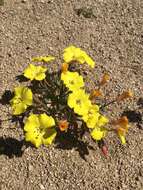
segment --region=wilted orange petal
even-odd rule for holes
[[[122,117],[116,120],[114,120],[110,123],[113,125],[117,125],[124,126],[128,125],[129,121],[128,123],[128,118],[125,116]]]
[[[107,74],[104,74],[100,83],[100,86],[102,86],[107,83],[110,79],[110,78],[109,74],[105,73]]]
[[[129,90],[122,93],[122,94],[117,97],[117,101],[121,101],[128,98],[132,98],[133,97],[133,93]]]
[[[125,135],[126,131],[127,132],[124,128],[120,127],[118,129],[117,127],[117,132],[122,135]]]
[[[90,98],[99,97],[103,96],[102,92],[99,90],[93,90],[90,95]]]
[[[118,121],[118,123],[120,126],[124,126],[128,125],[129,121],[128,123],[128,118],[125,116],[121,117]]]

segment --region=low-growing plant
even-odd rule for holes
[[[49,145],[54,142],[55,138],[57,138],[62,134],[72,134],[81,140],[85,132],[88,132],[93,140],[97,141],[101,146],[102,150],[105,155],[107,154],[107,148],[104,143],[104,138],[111,132],[116,133],[120,139],[122,144],[126,143],[125,137],[129,128],[128,118],[125,116],[111,121],[107,116],[103,115],[103,109],[112,103],[122,101],[133,96],[132,92],[129,90],[124,92],[116,97],[113,101],[105,103],[101,106],[96,99],[104,99],[103,96],[102,87],[107,84],[110,79],[109,74],[105,73],[97,84],[99,85],[88,94],[86,90],[84,80],[79,70],[78,73],[73,66],[77,64],[87,64],[94,69],[95,63],[91,57],[84,51],[74,46],[69,46],[63,50],[63,63],[59,71],[54,73],[49,73],[47,63],[55,61],[55,57],[51,56],[39,57],[33,58],[31,63],[23,70],[23,76],[30,81],[27,86],[22,85],[15,87],[10,103],[12,108],[12,114],[13,116],[22,120],[25,137],[25,141],[31,142],[37,148],[42,145]]]

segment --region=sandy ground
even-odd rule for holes
[[[97,64],[95,70],[90,70],[86,76],[86,80],[89,86],[94,86],[99,76],[105,71],[110,73],[111,77],[111,81],[105,91],[111,99],[124,90],[129,88],[134,91],[135,97],[133,100],[109,108],[111,112],[111,117],[119,116],[127,109],[131,122],[131,127],[127,136],[127,144],[123,147],[114,135],[109,136],[106,140],[109,150],[109,156],[105,159],[96,143],[87,138],[91,147],[85,161],[80,155],[80,150],[84,150],[84,146],[76,147],[70,143],[60,148],[55,145],[48,148],[44,147],[37,149],[29,147],[23,153],[18,151],[21,146],[20,140],[24,137],[21,128],[15,128],[9,121],[0,127],[0,141],[1,145],[0,149],[2,153],[0,156],[0,189],[3,190],[85,190],[143,190],[143,145],[142,102],[138,100],[143,98],[143,17],[143,0],[137,0],[56,0],[4,0],[4,5],[0,5],[0,96],[6,90],[11,89],[19,82],[15,82],[15,76],[19,75],[28,64],[32,56],[53,54],[58,57],[62,53],[62,49],[71,44],[75,45],[82,48],[94,58]],[[8,109],[5,105],[1,105],[0,114],[2,119],[6,118]],[[53,64],[52,68],[55,70],[62,60]]]

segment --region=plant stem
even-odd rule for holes
[[[107,103],[106,102],[103,106],[102,105],[100,109],[103,109],[108,106],[115,103],[116,101],[117,100],[113,100],[111,101]]]

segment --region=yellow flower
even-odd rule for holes
[[[29,87],[19,86],[21,87],[16,87],[14,90],[14,95],[15,95],[11,100],[10,102],[13,110],[13,115],[18,115],[26,111],[27,107],[31,105],[32,105],[32,103],[33,97],[31,89],[27,88]]]
[[[107,129],[103,127],[109,122],[108,118],[102,115],[101,114],[98,120],[98,121],[94,127],[94,129],[90,132],[92,133],[90,133],[93,139],[96,140],[100,140],[106,136],[107,130]]]
[[[52,126],[55,126],[55,122],[53,118],[52,117],[47,115],[45,113],[43,114],[38,114],[40,115],[35,114],[31,114],[27,119],[24,126],[24,129],[26,133],[25,136],[26,141],[30,141],[33,144],[38,148],[41,144],[47,145],[51,144],[55,138],[57,133],[55,128]]]
[[[87,114],[82,117],[83,120],[86,124],[88,128],[94,128],[96,124],[98,121],[100,115],[99,112],[99,106],[97,105],[92,105],[89,109]]]
[[[69,107],[74,109],[74,112],[80,115],[82,115],[82,116],[87,114],[90,106],[91,106],[91,103],[89,99],[89,95],[85,93],[85,91],[81,89],[78,90],[73,92],[74,93],[69,94],[68,101],[68,105]]]
[[[30,65],[24,70],[24,76],[29,79],[31,80],[35,80],[33,79],[38,80],[40,80],[38,81],[45,79],[46,76],[45,73],[47,70],[47,68],[40,66],[36,66],[32,64],[28,64]]]
[[[76,72],[72,72],[68,71],[66,72],[61,74],[61,79],[64,83],[67,88],[69,88],[70,91],[74,91],[79,89],[83,87],[84,85],[83,77]]]
[[[51,56],[39,56],[41,57],[36,57],[32,58],[32,61],[37,62],[49,62],[55,60],[55,57]]]
[[[64,49],[64,51],[63,58],[66,63],[69,63],[73,61],[77,61],[82,64],[85,63],[85,62],[93,68],[94,68],[95,63],[90,56],[88,56],[86,52],[82,50],[81,49],[74,46],[70,46]]]

